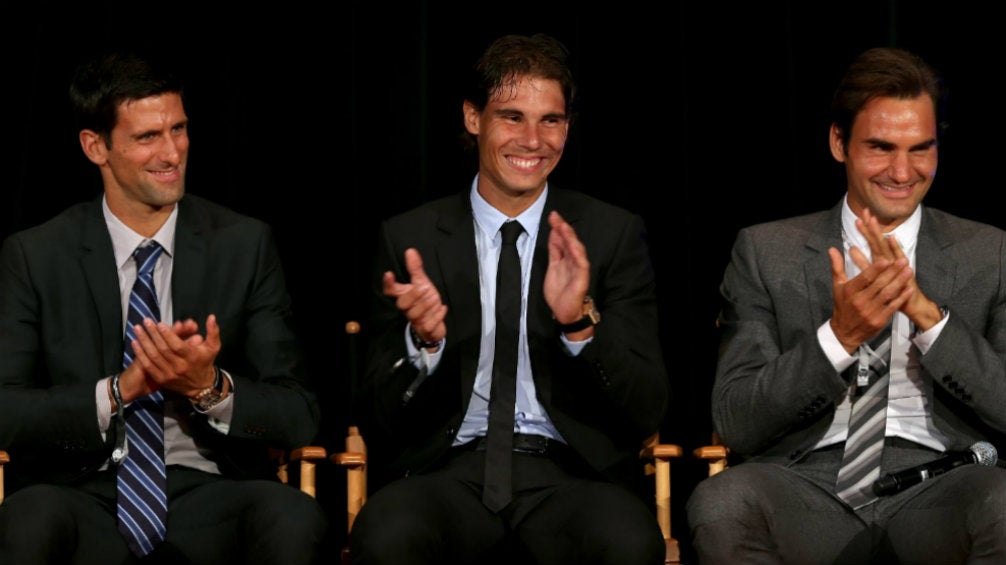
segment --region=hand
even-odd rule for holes
[[[899,242],[893,234],[886,238],[882,232],[878,220],[869,210],[865,208],[862,218],[856,221],[857,229],[862,233],[869,243],[872,259],[876,261],[881,258],[896,261],[903,258],[907,260]],[[938,305],[927,297],[919,287],[913,271],[907,285],[913,288],[913,293],[900,310],[922,331],[928,330],[942,318],[942,313]],[[857,265],[862,269],[867,262],[864,256],[860,253],[851,255]]]
[[[556,212],[552,211],[548,217],[551,230],[548,243],[549,261],[544,283],[544,296],[556,320],[563,324],[575,322],[582,318],[582,306],[589,287],[590,279],[590,265],[585,247],[580,241],[572,227]]]
[[[220,329],[213,314],[207,317],[205,338],[198,333],[198,324],[192,320],[177,322],[170,326],[162,322],[156,323],[150,319],[145,319],[143,324],[135,326],[136,338],[132,343],[135,357],[133,365],[140,365],[148,379],[160,387],[191,397],[214,383],[216,374],[214,364],[221,347]]]
[[[383,291],[385,295],[394,299],[399,310],[403,312],[420,339],[427,342],[438,342],[446,337],[446,328],[445,321],[447,306],[443,304],[438,290],[425,273],[421,256],[416,249],[410,248],[405,251],[405,264],[410,277],[410,283],[398,283],[390,270],[383,275]]]

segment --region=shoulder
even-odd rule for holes
[[[572,222],[579,219],[583,219],[591,221],[602,221],[606,223],[636,221],[641,221],[640,217],[627,209],[582,192],[555,188],[550,188],[545,212],[546,216],[552,210],[558,211],[566,220]]]
[[[179,204],[179,224],[193,229],[224,232],[233,231],[257,231],[268,232],[272,229],[267,223],[259,219],[238,212],[232,209],[199,196],[186,194]]]
[[[426,227],[433,227],[445,220],[452,221],[471,220],[471,207],[467,192],[462,192],[436,199],[390,217],[384,220],[384,224],[391,230],[404,229],[414,230]]]
[[[7,242],[18,242],[22,245],[38,245],[50,247],[52,252],[56,252],[71,242],[79,242],[81,237],[81,231],[88,222],[97,222],[102,221],[101,215],[100,200],[79,203],[71,206],[50,219],[38,225],[24,229],[8,236]]]
[[[833,223],[838,221],[833,211],[819,211],[817,212],[754,224],[741,229],[740,234],[760,240],[780,240],[793,241],[798,240],[805,241],[810,238],[833,232]],[[839,223],[834,225],[840,228]]]
[[[986,223],[960,217],[938,209],[928,207],[923,209],[923,216],[920,230],[925,234],[948,243],[964,243],[971,242],[979,244],[983,241],[987,244],[990,240],[1000,240],[1006,237],[1006,231]]]

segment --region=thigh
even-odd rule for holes
[[[886,538],[883,543],[884,550],[897,556],[897,562],[905,565],[914,564],[939,563],[999,564],[1006,563],[1006,472],[999,468],[974,465],[966,465],[914,486],[894,498],[882,502],[880,508],[890,514],[886,524]]]
[[[167,534],[167,543],[195,564],[212,563],[270,564],[283,563],[306,565],[318,562],[327,526],[324,513],[315,499],[290,486],[267,480],[234,480],[192,470],[169,470],[169,508]]]
[[[693,544],[703,563],[788,563],[806,565],[821,563],[866,563],[870,550],[870,534],[863,520],[827,490],[814,481],[791,469],[777,465],[748,462],[737,465],[699,483],[687,503],[687,513]]]
[[[16,492],[6,498],[0,508],[0,555],[5,563],[43,563],[85,565],[102,565],[132,562],[132,557],[117,527],[114,500],[74,487],[51,485],[32,485]]]
[[[658,565],[664,562],[665,544],[654,514],[634,493],[612,483],[570,477],[569,479],[532,495],[540,499],[514,525],[514,538],[521,551],[526,551],[538,565],[557,565],[575,563],[584,565],[629,563]]]
[[[350,541],[351,554],[355,563],[404,565],[409,564],[484,563],[499,550],[504,536],[503,520],[488,511],[481,501],[481,452],[467,451],[458,454],[443,468],[427,474],[412,475],[384,486],[369,498],[354,523]]]

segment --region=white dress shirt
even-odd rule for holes
[[[928,400],[932,393],[932,382],[922,378],[919,368],[919,358],[926,353],[938,337],[950,314],[925,332],[918,332],[905,314],[898,312],[894,316],[892,328],[892,344],[886,432],[887,437],[896,436],[941,451],[946,449],[947,438],[934,426]],[[855,226],[856,216],[849,207],[846,196],[842,211],[842,233],[847,276],[850,280],[861,272],[851,259],[849,251],[854,245],[869,259],[871,254],[868,242]],[[857,355],[850,355],[835,336],[828,320],[818,330],[817,335],[823,349],[837,372],[842,373],[858,360]],[[915,254],[922,214],[920,205],[910,217],[892,232],[903,249],[912,269],[916,269]],[[816,448],[845,441],[851,412],[851,403],[848,393],[837,408],[832,424]],[[849,388],[856,386],[854,378]]]

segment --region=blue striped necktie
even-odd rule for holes
[[[165,539],[167,511],[163,424],[163,395],[158,391],[135,401],[125,408],[118,407],[120,415],[125,414],[128,453],[118,469],[118,528],[135,555],[144,556],[153,550],[154,546]],[[153,279],[154,267],[163,250],[155,241],[146,246],[138,248],[133,254],[137,265],[137,277],[130,295],[125,336],[123,370],[133,363],[131,342],[135,339],[134,325],[141,324],[144,318],[161,321]]]

